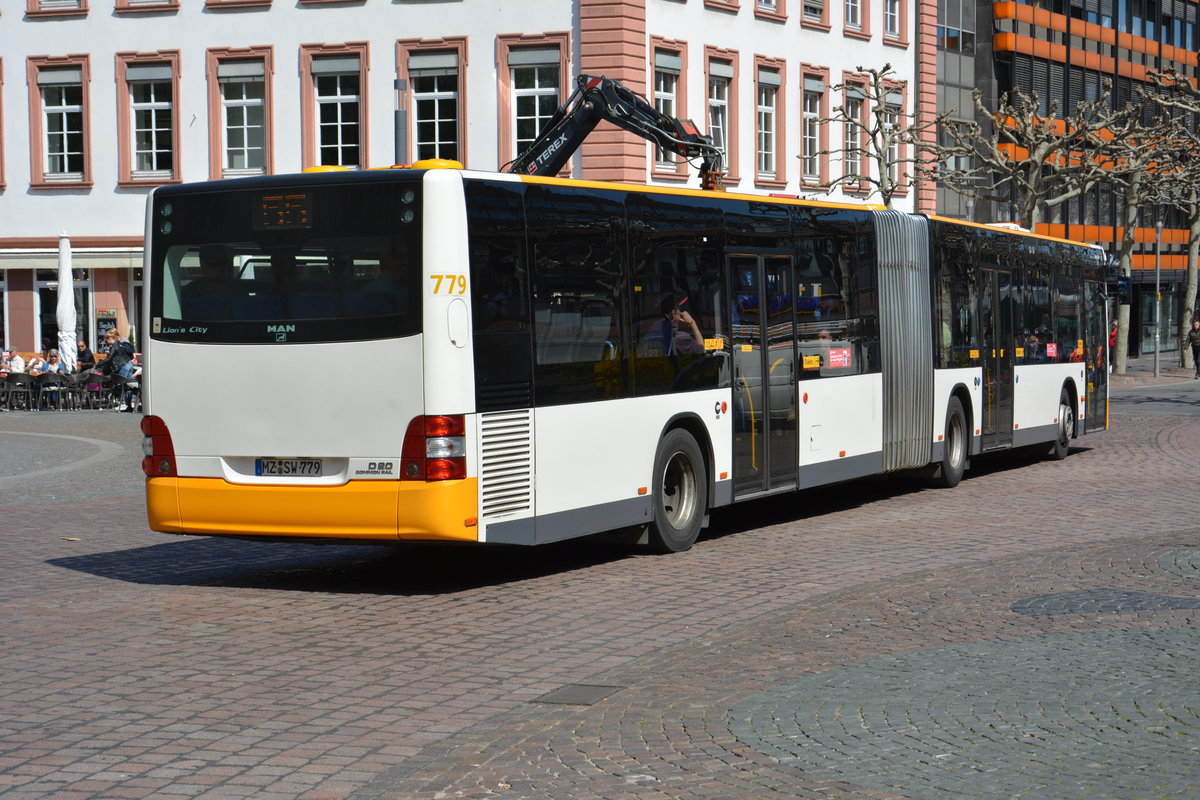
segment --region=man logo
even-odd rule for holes
[[[279,324],[275,325],[267,325],[266,328],[268,333],[275,333],[275,342],[287,342],[287,333],[295,332],[297,326],[290,324]]]

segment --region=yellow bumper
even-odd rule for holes
[[[146,484],[147,513],[150,527],[159,532],[201,534],[386,541],[399,539],[473,541],[478,539],[477,512],[478,487],[476,478],[442,482],[355,481],[339,486],[256,486],[233,484],[219,478],[148,478]]]

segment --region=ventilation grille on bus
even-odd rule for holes
[[[530,382],[485,385],[478,388],[477,406],[479,411],[483,412],[500,410],[528,408],[532,406],[532,386]]]
[[[532,413],[529,409],[502,412],[484,413],[481,417],[481,508],[483,520],[532,511],[533,477]]]

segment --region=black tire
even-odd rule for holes
[[[967,467],[970,437],[967,425],[967,417],[961,401],[956,397],[951,397],[947,407],[943,440],[943,456],[941,462],[937,465],[933,474],[933,485],[942,488],[953,488],[959,484]]]
[[[652,486],[652,520],[649,530],[649,548],[660,553],[684,552],[694,544],[704,523],[707,511],[707,477],[703,455],[694,438],[683,429],[672,429],[663,438],[656,453]]]
[[[1075,433],[1075,410],[1069,392],[1064,388],[1060,395],[1058,419],[1055,439],[1051,443],[1046,453],[1047,457],[1053,460],[1062,460],[1067,457],[1071,440]]]

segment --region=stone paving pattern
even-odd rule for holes
[[[868,481],[722,510],[694,550],[664,558],[582,542],[537,549],[318,547],[165,536],[148,531],[135,478],[141,443],[133,414],[0,414],[0,634],[0,797],[13,798],[241,797],[315,800],[450,797],[605,798],[1200,797],[1195,608],[1130,601],[1114,609],[1051,601],[1052,613],[1017,612],[1030,599],[1091,592],[1197,599],[1196,488],[1187,478],[1200,447],[1200,424],[1190,417],[1117,414],[1113,431],[1081,439],[1066,462],[1034,462],[1022,454],[979,462],[958,489],[938,491],[906,479]],[[6,465],[17,431],[117,443],[120,454],[80,441],[87,475],[57,470],[28,481]],[[621,687],[591,706],[533,702],[573,683]],[[54,445],[40,471],[64,466]]]

